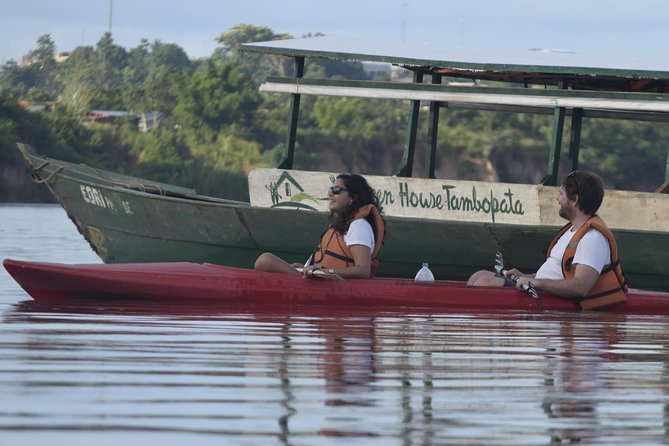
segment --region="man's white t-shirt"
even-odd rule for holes
[[[375,244],[374,232],[369,222],[365,218],[360,218],[352,221],[347,232],[344,235],[344,240],[347,246],[358,245],[363,245],[368,247],[373,251]]]
[[[583,264],[591,267],[600,273],[605,265],[611,263],[610,252],[608,241],[605,236],[595,229],[590,229],[583,237],[578,244],[574,257],[573,264]],[[562,235],[553,248],[549,257],[542,265],[537,272],[535,277],[540,279],[544,278],[549,279],[560,279],[564,278],[562,271],[562,259],[565,251],[569,243],[576,232],[569,229]]]

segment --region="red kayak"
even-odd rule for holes
[[[410,279],[377,278],[366,280],[305,279],[300,275],[257,272],[252,270],[197,263],[71,264],[42,263],[5,259],[2,264],[24,290],[37,301],[50,303],[83,302],[98,305],[108,302],[120,302],[211,305],[233,303],[323,305],[357,307],[372,306],[378,309],[393,309],[427,307],[444,310],[459,309],[478,312],[493,311],[580,311],[577,302],[540,292],[540,298],[536,299],[514,288],[470,287],[460,281],[437,281],[432,284],[418,284]],[[630,290],[627,303],[610,306],[600,311],[627,314],[669,314],[669,293],[635,290]]]

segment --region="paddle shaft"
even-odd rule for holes
[[[497,274],[502,277],[507,277],[508,270],[504,270],[504,265],[503,256],[501,252],[497,250],[495,260],[495,265],[494,269]],[[526,284],[523,284],[521,288],[529,295],[533,298],[537,300],[541,303],[538,292],[531,282]],[[519,276],[515,275],[510,275],[509,277],[514,285],[518,282]]]
[[[522,285],[521,288],[529,295],[534,298],[538,300],[540,299],[537,290],[531,282]],[[515,275],[509,275],[510,278],[514,284],[519,280],[519,276]],[[506,277],[508,270],[502,270],[501,272],[502,276]]]

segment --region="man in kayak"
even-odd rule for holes
[[[603,200],[604,192],[602,181],[597,175],[586,171],[574,171],[564,177],[558,192],[559,215],[569,221],[555,236],[549,246],[546,260],[535,274],[525,274],[514,268],[506,271],[506,277],[499,277],[490,271],[479,271],[473,274],[468,281],[468,285],[481,286],[514,286],[522,290],[530,285],[539,290],[544,290],[557,296],[578,299],[584,309],[591,309],[626,301],[625,293],[627,288],[620,264],[615,239],[611,232],[596,214]]]
[[[384,232],[384,224],[381,215],[382,210],[375,192],[369,185],[364,177],[354,174],[339,174],[335,184],[328,189],[329,208],[335,223],[330,225],[322,236],[318,247],[306,264],[295,263],[291,264],[270,253],[264,253],[255,261],[255,269],[259,271],[298,273],[311,277],[319,271],[344,278],[370,278],[373,273],[377,255],[383,242]]]

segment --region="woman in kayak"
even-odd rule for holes
[[[383,242],[384,232],[384,224],[381,215],[382,209],[374,191],[362,176],[354,174],[340,174],[328,191],[329,209],[334,221],[323,234],[318,247],[306,264],[295,263],[291,264],[270,253],[264,253],[255,261],[255,269],[259,271],[301,274],[311,277],[319,270],[330,275],[337,275],[343,278],[371,278],[375,269],[376,257]]]

